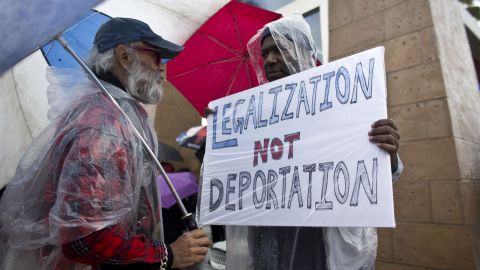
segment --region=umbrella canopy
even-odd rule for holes
[[[262,27],[266,24],[281,17],[281,15],[242,3],[234,0],[230,2],[216,13],[204,24],[198,30],[184,45],[185,49],[177,58],[167,64],[168,69],[167,78],[190,102],[200,114],[204,116],[204,110],[210,101],[257,86],[258,82],[253,68],[250,64],[246,46],[249,39]]]
[[[0,76],[0,86],[2,97],[0,101],[0,155],[0,187],[6,185],[13,175],[19,160],[34,137],[38,135],[48,123],[47,112],[49,107],[46,93],[48,85],[45,72],[48,64],[41,50],[37,50],[9,69]],[[94,8],[108,17],[128,17],[141,20],[149,24],[152,29],[166,39],[182,45],[209,17],[226,4],[227,0],[109,0]],[[28,27],[18,26],[26,20],[18,20],[18,11],[28,6],[24,1],[7,1],[1,1],[0,15],[2,13],[2,20],[0,24],[1,33],[6,37],[19,33],[24,34],[29,40],[28,31],[19,30],[27,28],[36,33],[45,32],[49,38],[52,34],[39,28],[48,27],[48,22],[43,22],[45,14],[55,13],[55,20],[63,21],[63,17],[68,17],[66,11],[74,10],[81,11],[74,19],[78,20],[83,16],[90,16],[88,9],[65,4],[69,1],[62,0],[34,1],[29,1],[29,4],[34,5],[53,2],[61,3],[50,11],[42,13],[43,8],[36,9],[42,22]],[[7,27],[5,18],[10,18],[5,12],[17,12],[15,16],[15,22],[11,22],[12,27]],[[16,43],[15,47],[23,52],[14,52],[24,58],[23,46],[27,44]],[[51,48],[43,48],[51,56],[55,50]],[[75,38],[71,38],[65,37],[70,43],[75,43]],[[12,7],[19,8],[4,7],[4,3],[12,3]],[[54,56],[49,62],[60,62]],[[35,48],[43,44],[39,42]],[[8,53],[2,52],[3,57]],[[82,57],[87,56],[80,52]],[[83,1],[70,1],[74,3]],[[7,68],[12,65],[8,63]],[[4,61],[0,61],[3,66]]]
[[[52,39],[56,35],[75,23],[91,8],[101,2],[101,0],[91,0],[75,1],[53,0],[36,1],[26,0],[2,0],[0,3],[0,32],[2,35],[2,42],[0,42],[0,74],[2,74],[10,67]]]
[[[88,54],[93,46],[93,41],[96,33],[102,24],[109,20],[111,17],[97,11],[91,10],[73,26],[60,35],[68,42],[70,47],[84,60],[87,58]],[[77,61],[69,54],[56,39],[41,47],[41,51],[47,62],[50,66],[62,68],[81,68]]]
[[[182,199],[198,192],[198,186],[196,177],[190,172],[180,172],[176,173],[166,173],[172,182],[175,189],[179,195]],[[162,207],[165,208],[169,208],[176,203],[175,199],[173,195],[170,191],[162,176],[159,176],[157,186],[161,195]]]

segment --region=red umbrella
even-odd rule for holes
[[[172,61],[168,62],[168,79],[191,103],[200,114],[204,116],[204,110],[210,101],[235,93],[257,86],[258,82],[254,71],[249,61],[246,45],[250,38],[267,23],[279,19],[282,15],[233,0],[226,5],[216,13],[191,36],[184,46],[184,51]]]

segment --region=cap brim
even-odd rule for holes
[[[162,58],[170,59],[176,57],[183,49],[183,47],[174,43],[168,41],[160,37],[154,37],[156,38],[144,39],[143,41],[153,46],[162,50]]]

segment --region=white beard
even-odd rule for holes
[[[154,104],[158,103],[163,95],[162,78],[161,73],[152,69],[148,67],[143,66],[138,57],[134,57],[131,67],[127,70],[128,76],[126,88],[128,93],[133,96],[137,100],[145,104]]]

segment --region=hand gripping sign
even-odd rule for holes
[[[389,154],[368,140],[368,133],[374,121],[387,117],[384,57],[384,47],[378,47],[255,88],[213,101],[208,106],[216,112],[209,116],[200,208],[200,224],[287,226],[337,226],[360,227],[395,227],[393,207],[392,183]]]

